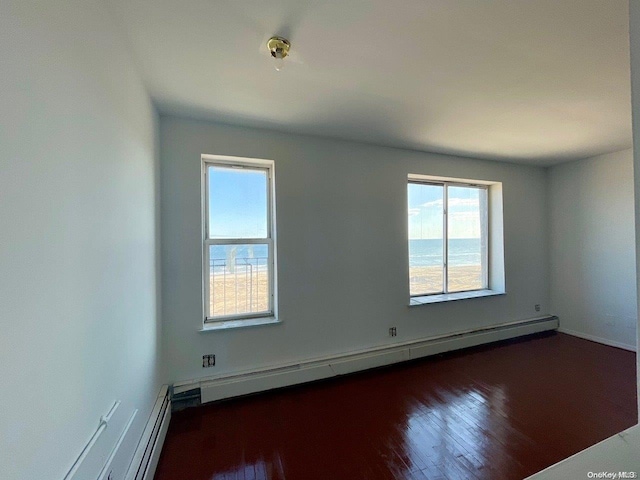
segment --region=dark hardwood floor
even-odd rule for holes
[[[476,348],[340,378],[180,411],[173,416],[155,478],[159,480],[264,479],[308,480],[375,479],[521,479],[637,423],[635,354],[555,332]]]

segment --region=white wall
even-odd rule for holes
[[[156,304],[156,194],[155,190],[157,117],[104,2],[97,0],[61,0],[54,2],[3,0],[0,4],[0,258],[0,376],[3,385],[0,403],[0,477],[4,480],[62,479],[114,401],[121,400],[118,416],[127,419],[139,408],[130,434],[138,439],[159,388],[159,328]],[[106,436],[117,426],[108,426]]]
[[[619,434],[569,458],[530,478],[540,480],[563,478],[585,478],[591,472],[610,472],[631,471],[637,474],[640,467],[640,441],[639,426],[637,425],[626,431],[623,435]],[[633,189],[635,201],[635,268],[636,282],[640,275],[640,1],[630,1],[630,38],[633,132],[634,141],[633,156]],[[640,341],[640,318],[636,318],[636,346]],[[639,409],[640,413],[640,375],[637,375]],[[636,283],[635,296],[640,300],[640,284]],[[640,374],[640,356],[637,356],[638,368]]]
[[[633,137],[634,143],[633,152],[634,160],[633,164],[634,172],[635,226],[636,264],[636,297],[640,302],[640,283],[637,282],[640,277],[640,2],[630,1],[630,49],[631,71],[632,108],[633,124]],[[640,417],[640,355],[636,355],[638,368],[636,376],[638,387],[637,395],[639,408],[638,409]],[[640,345],[640,316],[637,320],[636,339],[636,345]]]
[[[588,338],[635,350],[636,325],[637,321],[633,174],[633,154],[632,149],[614,153],[558,165],[549,169],[551,288],[551,311],[560,317],[561,329]]]
[[[482,326],[534,317],[548,311],[548,292],[546,210],[546,176],[543,169],[279,133],[219,125],[162,116],[161,127],[163,316],[164,350],[167,357],[170,383],[344,352]],[[204,153],[275,159],[277,208],[279,311],[283,324],[214,332],[202,332],[200,181],[200,155]],[[503,181],[507,295],[408,308],[406,181],[409,173]],[[216,367],[203,370],[201,356],[206,353],[216,353]],[[392,339],[387,335],[389,326],[398,327],[398,336]],[[542,313],[534,312],[534,304],[542,304]]]

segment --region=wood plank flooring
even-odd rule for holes
[[[613,348],[562,334],[552,333],[470,349],[345,377],[185,410],[173,416],[156,474],[156,480],[246,480],[275,479],[298,480],[385,479],[521,479],[637,423],[635,353]]]

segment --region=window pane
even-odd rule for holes
[[[443,292],[443,203],[444,187],[440,185],[433,185],[409,183],[408,188],[408,223],[410,294],[417,295]]]
[[[209,317],[229,315],[269,312],[270,308],[269,244],[235,244],[231,245],[209,245]]]
[[[450,186],[448,192],[448,292],[454,292],[487,288],[487,190],[482,188]]]
[[[268,238],[268,223],[267,219],[268,211],[268,178],[267,171],[262,169],[238,168],[215,166],[208,167],[209,237],[213,239],[240,238]]]

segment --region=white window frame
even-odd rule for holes
[[[472,292],[484,291],[489,289],[490,270],[489,256],[490,246],[489,242],[491,237],[489,227],[491,223],[489,218],[491,210],[489,204],[489,185],[456,181],[421,179],[416,176],[410,175],[408,180],[407,187],[411,184],[443,186],[443,290],[438,292],[422,293],[410,294],[410,298],[437,296],[452,294],[462,294]],[[480,228],[485,232],[487,245],[484,251],[484,257],[482,261],[485,266],[483,272],[482,287],[475,289],[466,290],[451,292],[448,291],[448,189],[450,186],[473,188],[485,190],[487,202],[485,206],[486,210],[484,217],[485,225]],[[410,254],[407,257],[409,273],[410,275]]]
[[[275,209],[275,162],[271,160],[217,155],[202,155],[202,176],[201,180],[202,190],[202,233],[203,255],[203,310],[204,324],[215,324],[223,322],[260,319],[265,318],[277,319],[276,272]],[[215,239],[209,238],[209,192],[208,169],[213,166],[267,171],[267,238],[235,238]],[[210,307],[210,269],[209,246],[236,244],[259,244],[268,246],[269,294],[269,307],[267,311],[250,313],[211,316]]]

